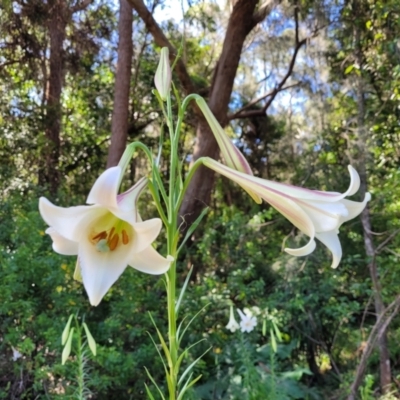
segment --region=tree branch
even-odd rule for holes
[[[92,0],[83,0],[71,8],[71,12],[72,14],[76,12],[81,11],[87,8],[92,2]]]
[[[255,115],[255,116],[259,116],[260,110],[252,110],[245,112],[244,111],[261,101],[272,95],[275,91],[275,88],[274,90],[257,98],[253,100],[252,100],[243,107],[233,114],[229,115],[228,114],[228,119],[231,120],[251,117]],[[279,89],[279,92],[295,87],[300,85],[299,81],[297,83],[283,87]],[[265,115],[265,112],[262,114]]]
[[[230,120],[237,118],[242,118],[260,116],[265,116],[268,109],[274,100],[278,93],[287,88],[294,86],[294,85],[289,86],[285,88],[284,85],[291,75],[293,71],[296,62],[297,56],[300,50],[307,42],[310,38],[315,36],[320,28],[316,28],[310,36],[300,40],[299,35],[299,9],[297,3],[294,8],[295,30],[295,45],[293,54],[291,59],[286,73],[282,79],[276,87],[272,91],[267,94],[262,96],[258,99],[254,100],[251,105],[252,105],[264,98],[269,98],[265,105],[261,109],[248,111],[246,113],[242,113],[242,111],[251,106],[247,105],[237,112],[229,117]]]
[[[382,336],[386,331],[393,318],[396,316],[399,311],[400,305],[400,295],[380,314],[370,334],[366,345],[359,364],[356,373],[356,375],[350,389],[350,393],[347,399],[350,400],[355,400],[357,395],[358,389],[361,384],[365,371],[367,364],[368,359],[374,347],[376,340]],[[389,311],[391,311],[390,315],[386,316]]]
[[[170,58],[172,62],[177,55],[177,51],[175,48],[167,38],[144,3],[143,0],[128,0],[128,1],[143,21],[145,23],[146,27],[153,37],[156,44],[161,47],[168,47],[170,54]],[[185,65],[181,59],[176,62],[175,70],[186,94],[194,93],[196,91],[193,83],[188,73]]]
[[[253,15],[253,18],[252,18],[254,26],[261,22],[269,15],[273,8],[282,2],[281,0],[268,0],[270,1],[266,1]]]

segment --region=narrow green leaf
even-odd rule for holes
[[[88,327],[86,323],[84,321],[83,324],[82,324],[84,328],[88,342],[89,347],[92,352],[95,357],[96,355],[96,343],[91,333],[90,332]]]
[[[190,373],[191,370],[202,357],[211,350],[212,346],[211,346],[200,356],[189,365],[183,373],[178,382],[178,387],[184,379],[186,375]]]
[[[201,342],[207,340],[204,338],[191,345],[189,347],[184,350],[177,360],[175,367],[176,373],[178,372],[181,362],[182,362],[185,355],[188,354],[189,350],[194,347]]]
[[[177,333],[177,339],[179,345],[180,343],[180,342],[184,336],[185,333],[191,324],[204,309],[212,303],[207,303],[206,305],[195,314],[184,329],[181,336],[179,337]]]
[[[266,321],[264,318],[262,328],[262,335],[265,336],[266,336]]]
[[[275,331],[276,336],[278,340],[278,341],[282,342],[282,336],[280,331],[276,323],[274,322],[276,321],[272,321],[273,326]]]
[[[64,365],[69,356],[71,352],[72,342],[74,330],[76,328],[73,328],[75,327],[71,328],[68,338],[68,339],[62,353],[62,365]]]
[[[154,320],[149,312],[150,318],[155,328],[159,338],[167,360],[169,366],[171,370],[173,366],[172,364],[172,361],[170,353],[165,341],[164,340],[161,333],[157,327]]]
[[[187,318],[187,315],[185,315],[179,324],[177,330],[177,334],[176,332],[178,342],[179,344],[180,338],[179,340],[180,331],[182,327],[184,322]]]
[[[271,346],[274,353],[278,352],[277,351],[277,344],[273,329],[271,327],[270,331],[271,345]]]
[[[147,332],[153,344],[156,349],[157,352],[164,367],[166,374],[167,376],[168,374],[168,370],[161,353],[157,345],[149,332]]]
[[[201,213],[199,216],[193,223],[188,230],[181,244],[178,249],[177,253],[179,253],[182,248],[186,242],[188,240],[195,230],[200,223],[203,218],[208,211],[210,207],[206,207]]]
[[[146,367],[144,367],[149,378],[154,385],[158,391],[162,399],[165,400],[165,398],[161,390],[150,373]]]
[[[177,400],[183,400],[183,394],[199,380],[201,379],[202,375],[202,374],[197,377],[189,383],[193,374],[191,374],[178,396]]]
[[[146,383],[145,382],[145,386],[146,392],[150,400],[155,400],[155,399],[151,392]]]
[[[192,265],[188,273],[183,286],[180,293],[178,300],[175,307],[176,316],[178,316],[178,314],[179,308],[185,292],[191,276],[193,270],[193,266]]]
[[[65,344],[68,338],[69,334],[70,327],[72,320],[72,319],[74,315],[72,313],[69,318],[65,327],[62,334],[61,343],[63,345]]]

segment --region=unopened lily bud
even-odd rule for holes
[[[167,47],[163,47],[161,50],[160,59],[156,72],[154,80],[156,88],[159,93],[162,100],[166,101],[168,95],[170,90],[171,84],[171,70],[169,60],[169,51]]]

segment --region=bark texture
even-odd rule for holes
[[[64,75],[64,55],[63,46],[67,21],[66,10],[66,5],[64,0],[54,0],[49,3],[49,17],[48,30],[50,39],[49,77],[47,86],[46,101],[45,136],[45,144],[42,151],[43,157],[45,164],[43,168],[39,173],[39,183],[43,186],[47,186],[53,196],[57,191],[60,179],[59,174],[60,140],[61,118],[62,114],[61,109],[61,97]]]
[[[65,56],[63,47],[66,35],[66,28],[71,19],[73,13],[84,10],[90,4],[92,0],[85,0],[77,2],[72,8],[67,0],[49,0],[47,12],[48,20],[47,25],[50,42],[49,67],[49,72],[46,71],[46,62],[43,62],[43,74],[46,81],[44,94],[46,109],[46,113],[44,121],[45,142],[42,148],[41,153],[43,164],[39,171],[38,175],[39,185],[47,187],[53,196],[57,193],[60,181],[59,163],[60,155],[60,138],[62,115],[62,109],[61,98],[65,74]]]
[[[363,198],[368,191],[367,178],[366,158],[368,153],[367,145],[368,139],[365,118],[366,113],[365,106],[365,94],[364,81],[361,74],[357,79],[356,88],[358,112],[357,118],[358,130],[357,146],[356,150],[357,164],[357,168],[360,175],[360,194]],[[376,262],[376,250],[372,235],[372,230],[370,214],[368,204],[361,215],[365,250],[369,260],[368,266],[373,286],[374,294],[374,302],[377,321],[381,320],[385,312],[385,306],[382,297],[382,291],[378,269]],[[383,393],[389,393],[391,384],[391,366],[387,335],[387,326],[380,329],[377,340],[380,362],[380,386]],[[355,31],[355,41],[356,47],[355,58],[362,72],[363,56],[361,42],[361,29],[356,24]],[[356,8],[357,11],[357,2],[355,2]]]
[[[247,36],[257,23],[253,18],[258,0],[238,0],[234,6],[229,20],[221,54],[214,73],[208,104],[215,116],[222,126],[226,126],[228,122],[228,118],[227,114],[234,81],[239,63],[244,42]],[[202,166],[195,174],[189,186],[180,211],[180,218],[185,221],[184,226],[190,226],[198,216],[205,205],[209,204],[212,190],[214,183],[214,173]],[[198,122],[196,136],[196,143],[193,155],[193,161],[205,156],[217,159],[219,155],[219,149],[213,134],[208,125],[203,121]]]
[[[132,32],[133,14],[131,5],[125,0],[120,0],[120,11],[118,27],[119,38],[118,49],[118,58],[115,78],[114,95],[114,104],[112,117],[111,138],[111,144],[108,151],[107,168],[117,165],[126,147],[127,139],[129,116],[129,98],[133,50]]]

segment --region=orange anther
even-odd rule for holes
[[[129,237],[126,231],[123,228],[122,233],[122,241],[124,245],[125,245],[129,243]]]
[[[113,235],[115,231],[115,227],[112,227],[112,228],[109,233],[108,236],[108,237],[109,242],[113,236]]]
[[[116,233],[108,242],[109,249],[112,251],[116,249],[117,245],[118,245],[119,237]]]
[[[93,237],[92,240],[101,240],[106,238],[107,237],[107,233],[104,231],[101,232]]]

